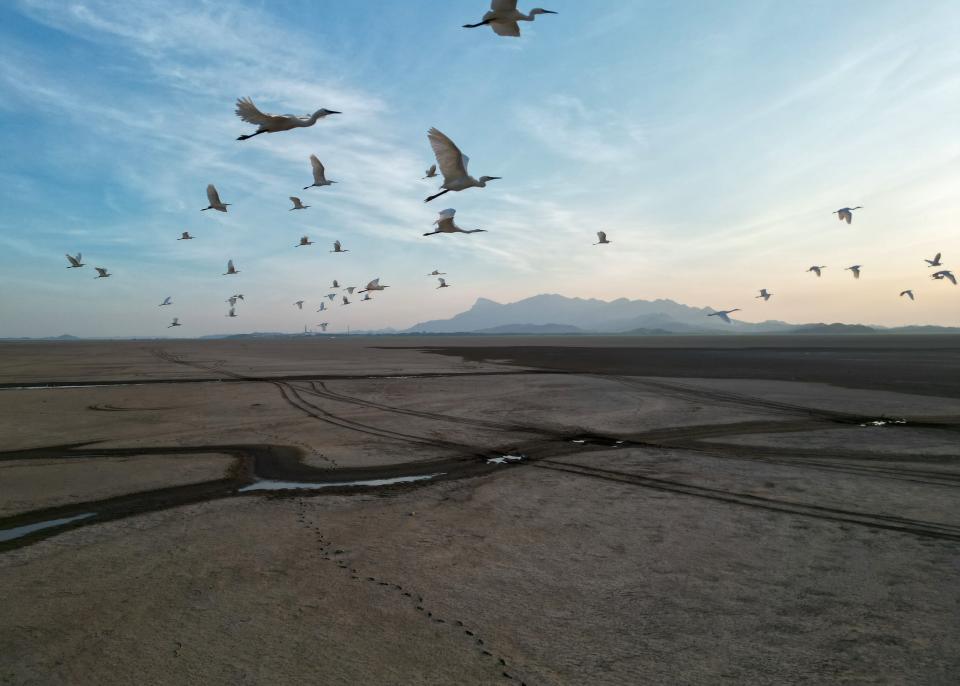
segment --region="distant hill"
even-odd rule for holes
[[[871,334],[880,332],[876,329],[867,325],[835,323],[829,324],[819,323],[800,326],[789,330],[789,333],[798,334]]]
[[[570,325],[554,324],[508,324],[474,331],[471,333],[484,334],[581,334],[586,332],[578,327]]]

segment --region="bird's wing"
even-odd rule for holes
[[[941,253],[939,251],[935,256],[933,262],[939,262],[941,257]]]
[[[517,0],[491,0],[491,11],[498,12],[516,10],[517,6]]]
[[[597,234],[599,241],[602,242],[606,240],[606,236],[605,232],[601,231],[598,231]]]
[[[232,262],[232,258],[231,260],[228,260],[227,269],[229,271],[230,271],[234,269],[234,263]]]
[[[456,213],[456,210],[452,208],[448,208],[438,213],[439,218],[437,222],[447,219],[453,219]]]
[[[210,206],[220,205],[221,203],[217,190],[213,184],[209,184],[207,187],[207,195]]]
[[[520,29],[517,22],[492,22],[489,24],[495,33],[500,36],[511,37],[520,37],[521,35]]]
[[[446,285],[445,279],[441,278],[438,278],[438,280],[441,285],[442,286]]]
[[[379,278],[378,278],[369,282],[366,287],[368,289],[373,288],[377,288],[379,285]]]
[[[76,258],[68,254],[66,254],[66,257],[72,266],[79,266],[79,262],[78,258]]]
[[[729,315],[725,312],[720,312],[716,314],[723,320],[729,324],[730,320]]]
[[[945,272],[944,274],[945,278],[949,279],[952,283],[953,285],[957,285],[957,281],[955,276],[950,272]]]
[[[260,111],[249,97],[238,98],[235,112],[242,120],[252,124],[263,126],[275,121],[284,119],[282,117],[273,115]]]
[[[295,207],[301,205],[301,201],[298,197],[290,196],[289,197],[289,198],[294,205]]]
[[[445,180],[460,178],[467,175],[467,168],[468,160],[450,138],[435,128],[431,128],[428,133],[428,138],[440,168]]]
[[[323,165],[315,155],[311,154],[310,159],[315,183],[319,184],[325,182],[325,170]]]
[[[338,240],[337,239],[334,243],[334,249],[336,250],[340,250],[341,248],[341,242]]]
[[[432,176],[436,173],[437,166],[438,165],[434,164],[427,169],[426,174],[428,176]]]

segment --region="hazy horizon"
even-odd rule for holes
[[[960,268],[956,189],[960,183],[960,62],[949,27],[960,23],[957,3],[815,2],[788,8],[759,1],[688,7],[664,2],[608,3],[602,9],[566,0],[543,3],[559,13],[524,27],[520,41],[460,28],[481,16],[487,3],[289,3],[268,8],[259,3],[132,2],[25,0],[0,6],[1,246],[0,337],[198,335],[297,330],[328,320],[331,332],[407,326],[464,312],[480,297],[508,303],[545,292],[585,298],[669,299],[696,307],[742,308],[738,320],[956,326],[960,288],[931,280],[924,259],[942,251],[945,268]],[[433,125],[447,134],[471,157],[471,173],[503,176],[500,182],[422,203],[439,183],[419,179],[434,160],[425,133]],[[264,111],[304,113],[322,107],[343,111],[311,128],[235,141],[253,129],[232,113],[239,96],[251,96]],[[367,302],[315,313],[333,278],[358,287],[376,276],[392,287]],[[489,233],[424,237],[439,210],[456,207],[458,223]],[[308,190],[310,153],[318,154],[337,186]],[[203,212],[206,184],[215,183],[231,212]],[[849,227],[830,213],[846,205],[863,205]],[[236,319],[225,319],[228,295],[245,293]],[[65,253],[83,252],[87,268],[66,270]],[[288,195],[299,195],[312,209],[289,213]],[[433,269],[445,272],[452,288],[437,290]],[[240,276],[221,277],[227,258],[236,260]],[[328,245],[337,237],[351,253],[331,256]],[[613,244],[592,247],[598,229],[606,230]],[[115,276],[94,281],[93,266],[106,266]],[[292,247],[303,233],[318,243],[308,249]],[[829,265],[820,279],[804,271],[812,264]],[[762,287],[775,294],[767,303],[753,298]],[[859,282],[842,269],[863,264]],[[910,287],[918,297],[913,303],[897,295]],[[187,229],[197,240],[175,241]],[[174,315],[185,325],[168,331]],[[157,306],[168,295],[175,306]]]

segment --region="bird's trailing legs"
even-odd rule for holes
[[[451,189],[445,189],[440,192],[436,194],[430,196],[425,199],[424,202],[429,202],[446,193]]]
[[[239,136],[236,140],[241,141],[246,140],[253,137],[263,133],[266,133],[266,131],[262,130],[258,131],[253,134],[247,134]]]
[[[466,24],[461,27],[465,28],[474,28],[483,26],[489,24],[491,20],[487,19],[475,24]]]

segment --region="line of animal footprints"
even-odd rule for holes
[[[416,602],[415,609],[436,624],[447,624],[462,629],[463,633],[475,641],[475,645],[480,649],[480,654],[487,657],[496,658],[501,666],[506,667],[507,663],[504,658],[498,657],[487,648],[483,639],[479,637],[460,620],[455,620],[451,622],[439,617],[435,617],[433,613],[425,608],[423,596],[405,589],[402,585],[381,580],[373,576],[362,576],[358,569],[350,566],[346,560],[335,556],[345,555],[348,551],[341,549],[335,549],[330,552],[331,542],[326,540],[319,527],[313,526],[306,519],[304,504],[302,500],[298,500],[298,507],[300,511],[297,521],[314,530],[322,552],[322,559],[335,562],[340,569],[350,571],[352,580],[362,580],[399,592],[412,602]],[[526,682],[504,670],[501,675],[507,679],[519,681],[520,686],[526,686]]]

